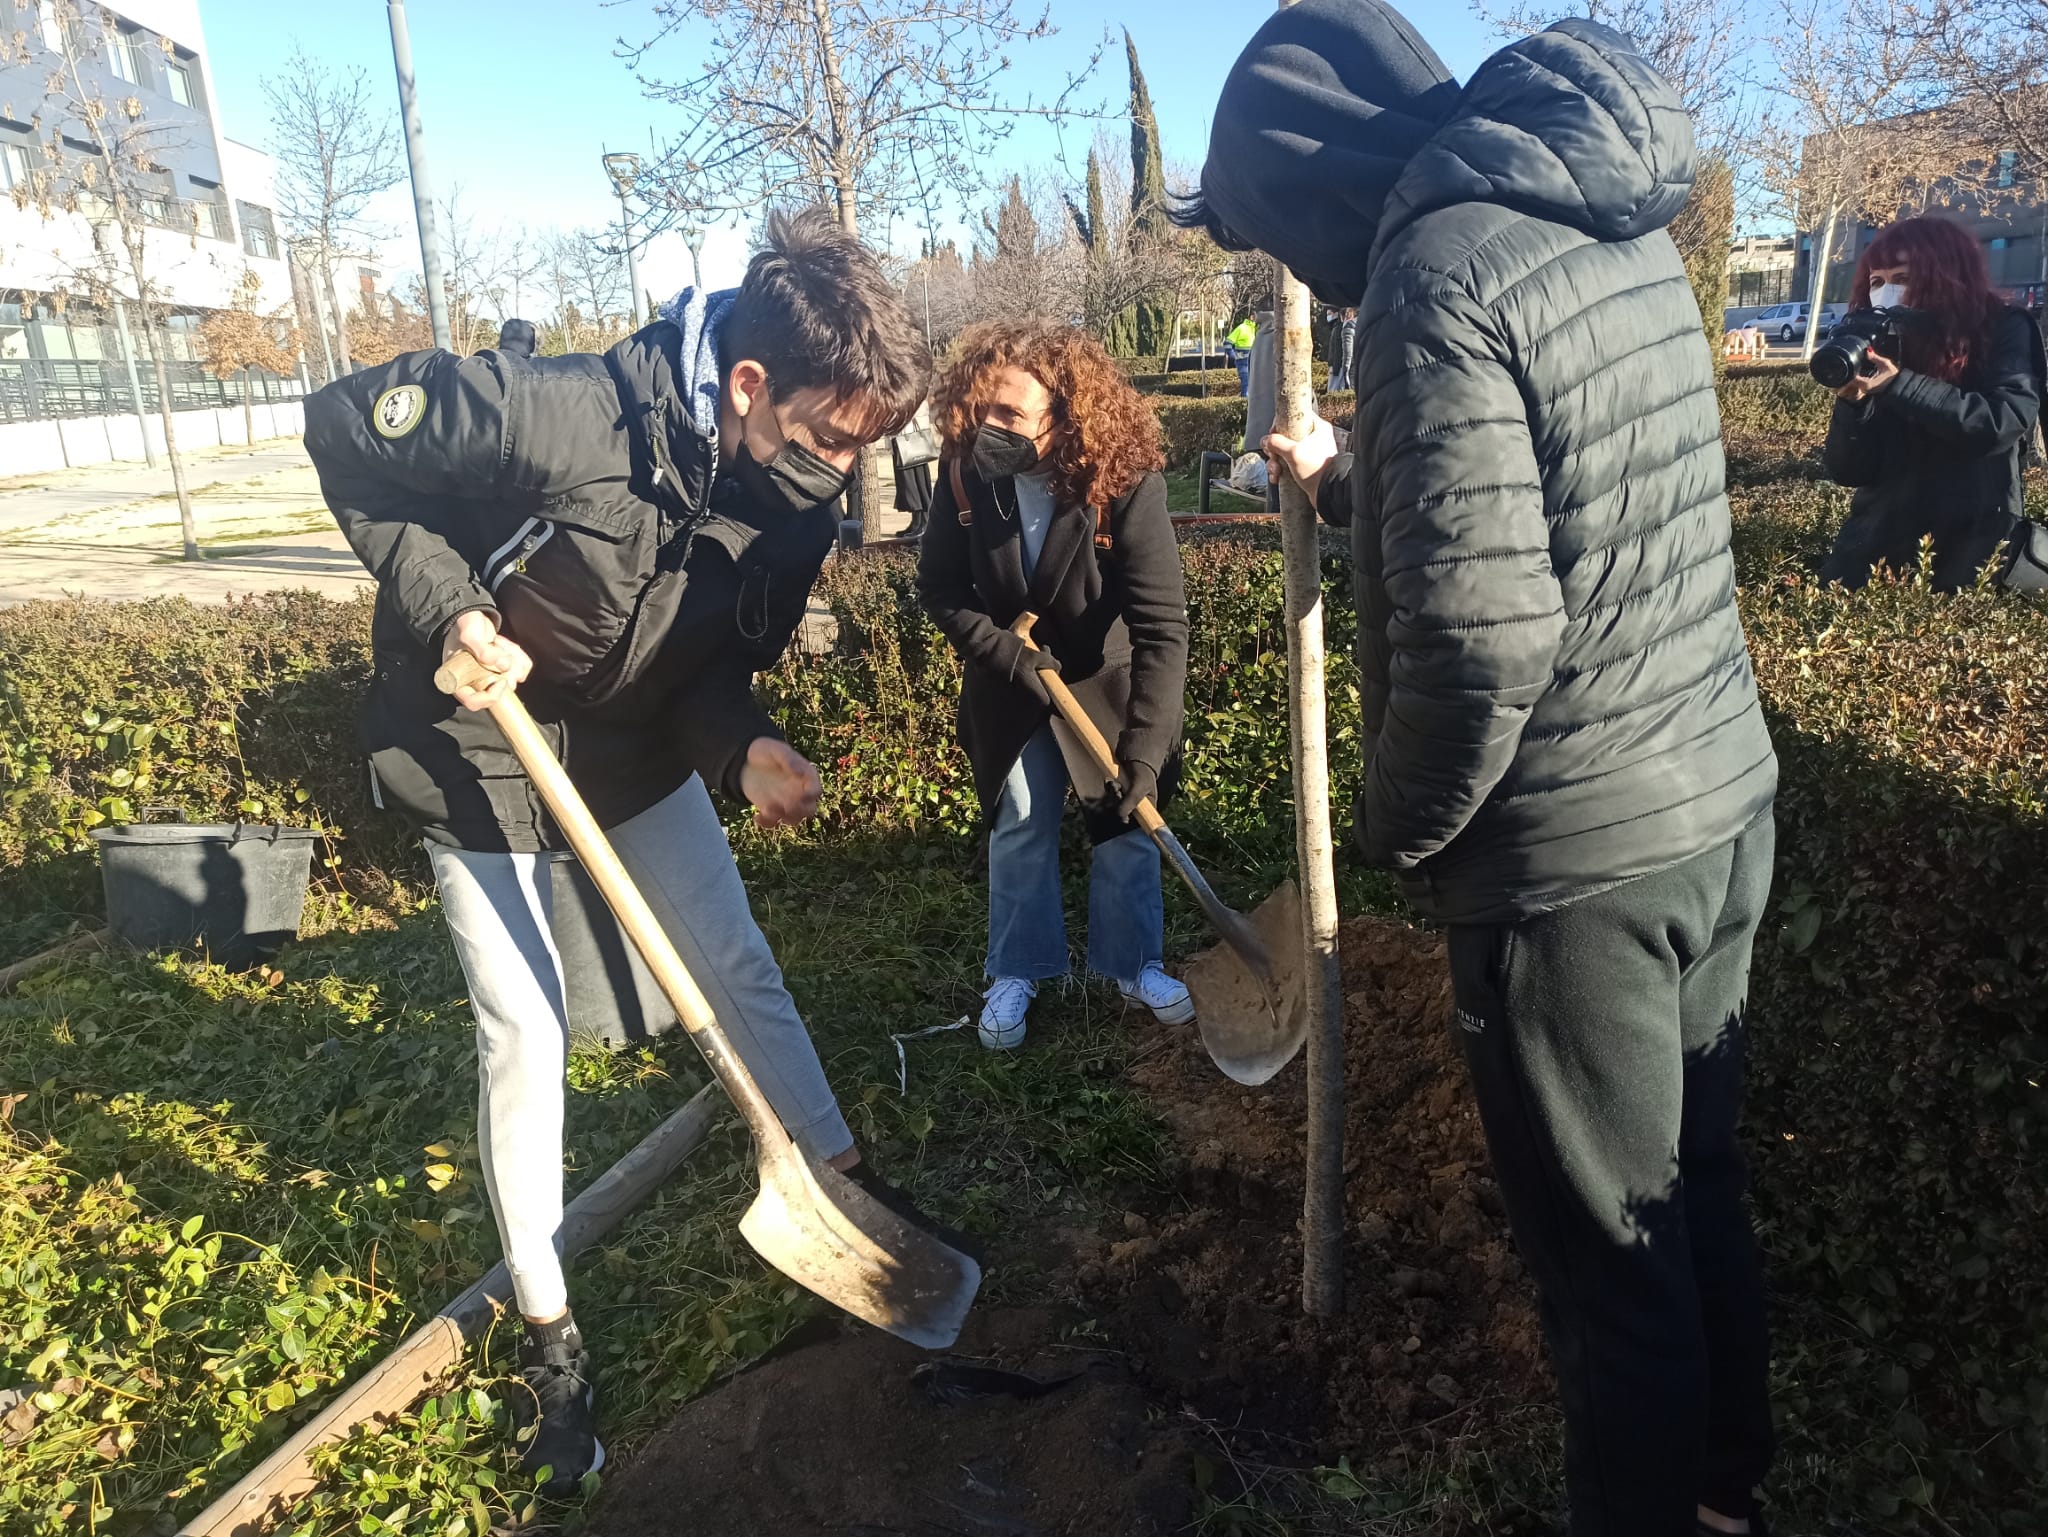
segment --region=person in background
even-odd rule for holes
[[[1241,397],[1248,395],[1252,352],[1257,336],[1258,326],[1255,317],[1247,312],[1226,336],[1225,347],[1238,375]]]
[[[1337,312],[1330,325],[1330,370],[1327,386],[1327,393],[1345,392],[1352,388],[1350,370],[1356,331],[1357,309],[1347,307]]]
[[[909,515],[910,521],[901,538],[920,540],[926,526],[933,493],[937,441],[930,417],[929,404],[922,404],[910,423],[890,440],[894,480],[894,506]]]
[[[545,735],[793,1139],[913,1221],[922,1219],[864,1163],[749,903],[709,790],[751,807],[764,828],[804,821],[819,806],[820,778],[756,701],[750,679],[785,651],[834,536],[831,508],[865,445],[901,427],[926,394],[930,355],[882,266],[823,207],[768,218],[764,242],[737,291],[683,294],[608,354],[522,360],[421,350],[338,380],[306,400],[306,446],[330,509],[377,585],[371,684],[363,724],[375,802],[421,825],[476,1022],[481,1170],[523,1322],[520,1384],[509,1400],[523,1467],[561,1496],[602,1465],[591,1354],[574,1320],[555,1239],[562,1218],[564,1079],[568,1018],[553,922],[550,861],[562,856],[558,832],[486,707],[518,684]],[[431,681],[438,665],[461,651],[493,671],[490,685],[444,697]]]
[[[965,661],[958,725],[989,827],[989,985],[978,1029],[983,1046],[1006,1051],[1025,1041],[1027,1011],[1040,983],[1069,972],[1059,866],[1060,832],[1069,781],[1076,789],[1093,846],[1088,927],[1088,967],[1168,1024],[1195,1017],[1188,990],[1164,971],[1161,866],[1157,847],[1131,821],[1141,799],[1165,800],[1177,779],[1189,639],[1181,562],[1167,506],[1158,418],[1097,341],[1078,329],[1029,321],[971,326],[933,394],[945,465],[921,551],[917,585],[922,605]],[[1121,782],[1110,788],[1056,714],[1041,672],[1063,676],[1115,751]],[[1011,627],[1027,611],[1040,616],[1030,647]]]
[[[1302,442],[1273,434],[1267,451],[1352,538],[1359,609],[1363,771],[1355,834],[1370,864],[1398,872],[1411,904],[1445,926],[1457,1025],[1518,1249],[1536,1279],[1565,1416],[1565,1473],[1573,1537],[1668,1537],[1763,1531],[1757,1487],[1773,1458],[1765,1297],[1738,1136],[1751,949],[1772,885],[1776,767],[1738,614],[1712,357],[1669,224],[1688,200],[1696,154],[1683,102],[1624,35],[1573,19],[1506,46],[1461,89],[1401,14],[1379,0],[1304,0],[1267,20],[1225,80],[1197,199],[1177,215],[1232,250],[1255,248],[1282,261],[1326,301],[1360,306],[1353,453],[1339,456],[1327,423]]]
[[[2048,572],[2031,553],[2039,533],[2022,512],[2022,468],[2041,410],[2043,364],[2041,334],[2025,311],[2005,305],[1993,290],[1980,242],[1957,224],[1934,216],[1898,221],[1879,232],[1860,258],[1852,288],[1851,311],[1907,307],[1927,318],[1902,324],[1898,359],[1871,354],[1864,371],[1839,388],[1822,456],[1832,479],[1854,489],[1850,512],[1820,570],[1821,579],[1859,588],[1880,565],[1902,574],[1917,570],[1922,539],[1932,540],[1932,584],[1943,592],[1969,586],[1986,563],[1998,558],[1997,576],[2012,586],[2048,587]]]
[[[532,359],[536,352],[537,336],[535,326],[529,321],[515,318],[506,320],[502,325],[497,345],[497,351]]]

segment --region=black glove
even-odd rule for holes
[[[1051,694],[1039,676],[1041,672],[1061,673],[1060,664],[1052,654],[1041,649],[1035,649],[1013,633],[1004,632],[999,640],[994,660],[996,671],[1032,696],[1038,704],[1051,707]]]
[[[1119,813],[1126,821],[1134,821],[1140,802],[1150,799],[1156,800],[1158,788],[1158,772],[1149,764],[1134,759],[1121,762],[1118,783],[1120,794]]]

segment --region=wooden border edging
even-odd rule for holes
[[[0,968],[0,995],[6,994],[20,981],[40,970],[70,956],[103,949],[111,943],[111,931],[103,928],[88,934],[76,936],[56,946]]]
[[[509,1274],[501,1261],[355,1382],[349,1385],[247,1475],[192,1520],[179,1526],[180,1537],[255,1537],[319,1481],[310,1468],[315,1449],[343,1439],[365,1420],[387,1420],[405,1411],[459,1361],[466,1347],[512,1302]],[[565,1260],[604,1237],[670,1175],[703,1140],[724,1100],[715,1082],[702,1089],[589,1186],[564,1211],[558,1246]]]

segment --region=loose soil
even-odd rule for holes
[[[1410,925],[1368,918],[1347,924],[1342,935],[1348,1117],[1344,1312],[1333,1320],[1308,1320],[1299,1306],[1305,1070],[1299,1061],[1262,1088],[1247,1091],[1221,1077],[1191,1030],[1143,1024],[1133,1076],[1169,1123],[1178,1151],[1175,1192],[1125,1214],[1114,1233],[1017,1235],[1051,1279],[1049,1307],[977,1310],[954,1354],[1049,1376],[1084,1375],[1046,1397],[938,1407],[911,1378],[923,1354],[874,1330],[828,1326],[824,1340],[784,1352],[689,1406],[609,1484],[591,1518],[598,1533],[773,1533],[777,1537],[985,1534],[996,1537],[1176,1533],[1192,1519],[1198,1419],[1238,1454],[1300,1466],[1350,1458],[1377,1466],[1487,1438],[1549,1393],[1531,1287],[1513,1252],[1456,1038],[1442,940]],[[1094,1351],[1061,1346],[1081,1322]]]
[[[1477,1436],[1550,1393],[1531,1286],[1510,1242],[1477,1111],[1453,1030],[1453,1004],[1441,937],[1389,919],[1348,922],[1341,935],[1346,1042],[1344,1312],[1330,1321],[1306,1318],[1300,1305],[1305,1107],[1303,1062],[1256,1091],[1224,1083],[1189,1031],[1152,1028],[1133,1074],[1171,1125],[1180,1154],[1178,1209],[1126,1216],[1126,1229],[1085,1253],[1076,1280],[1108,1308],[1107,1331],[1126,1345],[1154,1390],[1252,1438],[1323,1461]]]
[[[934,1401],[911,1374],[929,1355],[871,1328],[833,1325],[826,1339],[783,1352],[686,1407],[666,1429],[643,1446],[591,1510],[591,1531],[606,1534],[805,1537],[1161,1537],[1183,1530],[1194,1514],[1193,1439],[1190,1431],[1152,1416],[1147,1395],[1115,1357],[1058,1345],[1066,1320],[1050,1310],[977,1310],[953,1353],[1052,1380],[1080,1374],[1039,1398],[986,1397],[948,1406]]]

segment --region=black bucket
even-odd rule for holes
[[[314,831],[273,825],[168,823],[127,825],[92,830],[100,848],[104,894],[110,930],[119,941],[141,950],[202,948],[214,961],[238,969],[270,957],[297,933],[308,883]]]

